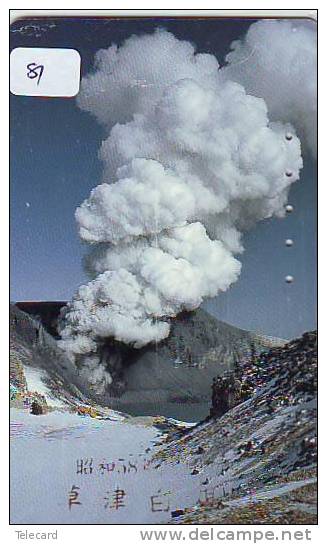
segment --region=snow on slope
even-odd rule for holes
[[[48,405],[55,407],[62,407],[66,406],[66,403],[58,398],[57,399],[46,384],[48,376],[45,370],[31,367],[24,365],[23,367],[27,385],[28,390],[32,392],[36,391],[45,397]]]
[[[171,519],[171,513],[180,503],[192,505],[197,493],[197,483],[191,476],[187,467],[182,464],[163,470],[148,465],[160,433],[154,427],[121,422],[101,421],[56,411],[43,416],[33,416],[20,410],[13,410],[11,419],[13,434],[11,449],[11,523],[23,524],[29,523],[164,523]],[[68,499],[73,485],[79,487],[79,505],[73,505],[69,510]],[[92,473],[77,474],[77,463],[82,460],[90,462],[92,458]],[[117,487],[125,492],[124,506],[114,509],[114,497]],[[176,482],[183,482],[183,486],[176,486]],[[100,466],[109,464],[109,470]],[[89,465],[85,464],[87,473]]]
[[[202,495],[202,503],[180,517],[177,522],[198,523],[316,523],[316,470],[317,456],[316,423],[317,409],[316,402],[317,368],[316,332],[306,334],[282,348],[275,349],[254,361],[247,363],[242,369],[243,376],[250,378],[255,386],[254,393],[249,399],[230,410],[221,417],[205,422],[180,439],[172,442],[155,455],[162,467],[183,461],[206,481]],[[260,503],[262,507],[257,518],[244,508],[249,501],[251,506]],[[296,487],[305,489],[300,500],[292,498],[295,491],[292,486],[296,483]],[[284,504],[267,503],[285,494]],[[245,512],[235,514],[234,508]]]
[[[21,410],[13,410],[12,419],[11,475],[12,523],[168,523],[172,518],[172,512],[180,510],[180,516],[173,518],[173,523],[316,523],[316,419],[315,378],[316,368],[315,347],[299,351],[296,343],[294,349],[289,346],[271,358],[276,372],[267,383],[260,383],[260,377],[268,370],[264,363],[256,376],[258,388],[251,398],[232,409],[219,419],[211,419],[190,429],[179,439],[170,438],[166,446],[160,443],[165,439],[151,423],[156,418],[132,418],[117,422],[87,418],[56,411],[44,416],[33,416]],[[68,498],[73,486],[77,486],[79,504],[69,507]],[[124,494],[115,504],[115,492]]]
[[[181,438],[168,443],[165,448],[161,443],[165,438],[154,425],[154,418],[121,418],[117,421],[84,417],[63,411],[61,407],[45,415],[33,416],[25,410],[12,408],[11,423],[11,523],[167,523],[172,520],[172,511],[182,510],[182,515],[173,520],[178,523],[316,523],[315,489],[315,440],[316,408],[315,404],[316,358],[315,336],[313,332],[306,340],[300,340],[273,351],[270,363],[255,371],[255,392],[250,399],[235,407],[219,419],[213,419],[191,429]],[[50,396],[44,385],[42,370],[29,367],[27,374],[28,387],[35,388]],[[17,342],[13,347],[21,357],[22,347],[31,358],[28,343]],[[72,486],[77,486],[76,504],[69,505],[69,493],[73,491]],[[40,362],[46,352],[39,351]],[[31,334],[26,326],[24,334]]]

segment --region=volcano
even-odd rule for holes
[[[232,371],[235,365],[242,357],[257,353],[275,345],[282,345],[283,341],[240,329],[220,321],[201,309],[191,312],[181,313],[171,321],[171,331],[169,337],[157,344],[150,344],[141,349],[136,349],[111,339],[100,346],[101,362],[105,364],[113,378],[113,382],[103,394],[99,395],[83,380],[79,372],[58,348],[54,337],[56,321],[64,302],[21,302],[11,306],[11,346],[13,360],[20,361],[22,365],[39,368],[56,383],[59,377],[61,389],[73,388],[81,399],[86,398],[98,404],[135,415],[154,415],[158,414],[188,421],[198,421],[207,416],[211,403],[211,387],[213,378],[228,369]]]

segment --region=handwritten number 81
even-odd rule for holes
[[[44,70],[44,66],[42,65],[38,65],[35,63],[31,63],[27,65],[27,76],[29,79],[33,79],[38,78],[37,81],[37,85],[39,85],[40,80],[42,76]]]

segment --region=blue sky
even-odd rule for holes
[[[81,262],[85,249],[78,238],[74,217],[74,210],[100,180],[102,165],[96,156],[103,136],[102,129],[91,116],[77,107],[74,99],[22,97],[11,95],[11,300],[65,300],[70,298],[78,286],[87,280]],[[294,213],[281,220],[275,219],[259,223],[244,239],[245,251],[241,258],[243,269],[240,279],[229,291],[205,303],[204,307],[219,318],[244,328],[288,338],[315,327],[316,313],[316,165],[310,158],[304,157],[305,166],[300,179],[292,188],[289,200],[294,206]],[[25,21],[13,23],[11,35],[11,47],[73,47],[80,51],[82,62],[82,75],[91,70],[93,58],[96,51],[113,43],[120,43],[132,34],[151,32],[158,26],[171,30],[176,36],[193,42],[199,51],[214,53],[221,63],[232,40],[242,37],[253,20],[182,20],[162,19],[159,24],[152,19],[106,20],[49,20],[46,24]],[[292,285],[285,284],[284,278],[289,273],[296,279]],[[285,238],[294,238],[294,246],[286,249]]]

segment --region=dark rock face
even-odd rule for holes
[[[240,391],[239,384],[234,375],[230,373],[229,375],[221,377],[214,378],[212,388],[212,405],[210,411],[210,417],[220,417],[227,412],[232,408],[238,404],[239,393]]]
[[[15,305],[21,310],[26,313],[30,315],[40,322],[48,333],[55,337],[59,336],[58,335],[57,330],[57,321],[61,308],[66,305],[66,301],[24,301],[20,302],[16,302]]]
[[[275,379],[277,384],[281,385],[285,390],[281,400],[282,404],[286,406],[293,404],[293,399],[296,395],[305,394],[311,398],[316,394],[317,386],[317,335],[314,331],[305,333],[301,338],[292,341],[282,347],[271,349],[258,355],[253,349],[250,356],[244,357],[236,365],[233,373],[227,372],[223,375],[214,378],[212,386],[212,404],[210,412],[211,417],[220,417],[234,407],[251,397],[266,381]],[[270,400],[268,404],[268,411],[272,414],[277,401]]]

